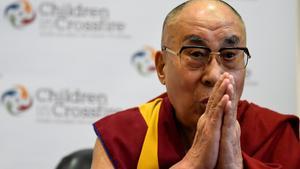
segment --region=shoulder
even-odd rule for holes
[[[250,103],[247,101],[240,101],[239,105],[238,120],[242,122],[248,120],[255,122],[256,124],[261,123],[266,125],[267,126],[273,127],[286,123],[292,124],[291,125],[296,128],[299,128],[299,119],[297,116],[289,114],[282,114],[273,110],[260,106],[254,103]]]
[[[124,132],[127,129],[131,128],[130,130],[137,128],[142,128],[146,127],[146,124],[140,112],[138,107],[134,107],[129,109],[118,112],[115,113],[107,116],[99,120],[94,123],[94,127],[96,131],[96,132],[98,135],[100,131],[103,133],[107,131],[110,133],[111,132],[116,132],[120,131]]]
[[[253,103],[249,103],[246,101],[241,101],[239,105],[239,109],[238,118],[240,124],[241,130],[241,147],[244,152],[249,156],[258,160],[262,162],[279,164],[285,168],[298,168],[295,166],[299,166],[299,140],[299,118],[293,115],[281,114],[275,111],[257,105]],[[286,158],[286,154],[289,154],[289,159]]]
[[[150,120],[158,116],[155,112],[160,110],[160,104],[163,100],[161,98],[157,98],[148,102],[137,107],[132,108],[112,114],[101,119],[94,123],[94,128],[96,133],[112,162],[117,168],[136,168],[136,167],[144,140],[148,128],[149,118]]]
[[[160,109],[160,103],[162,103],[164,98],[166,98],[166,94],[165,93],[153,99],[146,103],[140,105],[136,107],[130,108],[107,116],[99,120],[94,123],[94,127],[97,129],[109,128],[109,130],[116,129],[120,129],[118,128],[124,129],[122,126],[130,127],[135,128],[139,128],[142,126],[147,126],[146,122],[156,108]]]
[[[129,109],[112,114],[101,119],[94,123],[94,129],[106,152],[115,167],[120,168],[127,168],[125,166],[129,166],[128,168],[134,168],[137,162],[139,152],[141,148],[145,134],[147,130],[147,126],[140,112],[138,107],[134,107]]]
[[[256,104],[245,101],[240,101],[238,111],[238,120],[240,124],[242,133],[241,139],[247,142],[251,139],[251,142],[256,142],[256,145],[259,145],[258,142],[262,142],[270,138],[275,136],[275,134],[283,134],[289,130],[288,132],[292,132],[295,138],[299,138],[299,118],[294,115],[282,114],[264,107],[262,107]]]

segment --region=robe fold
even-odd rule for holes
[[[182,143],[177,121],[175,117],[175,111],[166,94],[155,99],[138,107],[133,108],[110,115],[94,123],[94,129],[107,153],[115,168],[122,169],[132,169],[136,168],[141,169],[165,169],[169,168],[183,158],[185,154],[184,144]],[[240,101],[238,108],[238,119],[241,129],[241,146],[244,165],[244,169],[300,169],[300,154],[299,131],[299,120],[296,116],[290,115],[282,115],[270,110],[245,101]]]

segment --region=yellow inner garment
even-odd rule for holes
[[[162,100],[163,99],[159,98],[151,102],[139,106],[139,109],[148,127],[142,148],[137,167],[137,169],[159,169],[158,158],[158,122],[159,112],[161,105]]]

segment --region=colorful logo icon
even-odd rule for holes
[[[34,21],[36,17],[36,13],[34,12],[30,3],[26,0],[20,0],[18,1],[13,3],[6,7],[4,14],[5,16],[15,28],[20,28],[25,26],[28,25]]]
[[[14,88],[9,90],[8,90],[2,94],[2,95],[1,99],[2,103],[10,114],[14,115],[18,115],[29,109],[32,106],[33,102],[32,98],[30,97],[28,92],[26,88],[23,86],[19,85]]]
[[[138,73],[144,76],[150,75],[156,71],[154,62],[155,54],[156,50],[148,46],[147,46],[142,49],[138,51],[132,56],[131,61],[131,62],[136,69]]]

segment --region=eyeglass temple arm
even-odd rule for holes
[[[178,54],[174,51],[170,49],[165,46],[162,46],[162,51],[164,51],[164,50],[174,55],[176,55]]]
[[[247,47],[246,49],[245,47],[245,51],[248,56],[249,60],[251,57],[251,55]]]

